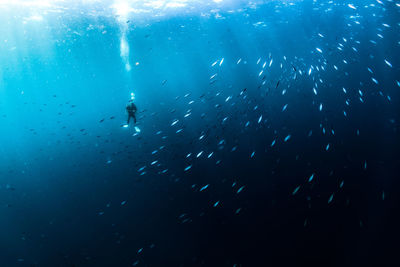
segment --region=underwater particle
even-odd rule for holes
[[[400,82],[396,80],[397,85],[400,87]]]
[[[171,126],[177,125],[176,124],[180,121],[178,119],[174,120],[171,124]]]
[[[184,170],[185,171],[187,171],[191,169],[192,165],[187,166]]]
[[[238,194],[243,191],[243,189],[246,187],[244,186],[243,186],[239,188],[236,193]]]
[[[291,135],[287,135],[284,140],[284,142],[287,142],[291,137]]]
[[[206,185],[201,188],[200,188],[199,192],[203,191],[209,187],[209,184]]]
[[[385,193],[386,192],[382,191],[382,200],[385,200]]]
[[[198,159],[203,153],[203,151],[199,152],[196,156]]]
[[[121,202],[121,206],[125,205],[127,201],[126,202],[125,200]]]
[[[212,157],[213,153],[212,151],[207,157],[208,158]]]
[[[255,154],[255,151],[252,152],[250,157],[253,158]]]
[[[344,184],[344,180],[340,183],[339,187],[342,188]]]
[[[367,168],[367,163],[366,159],[363,166],[364,170],[368,169]]]
[[[308,182],[311,182],[312,181],[314,177],[314,173],[309,177]]]
[[[136,133],[140,133],[141,131],[139,127],[135,126],[135,128],[134,128],[136,132]]]
[[[288,105],[289,104],[285,104],[282,109],[282,112],[286,110]]]
[[[319,53],[323,53],[321,49],[317,47],[316,49]]]
[[[239,213],[241,210],[241,208],[238,208],[235,212],[235,214],[239,214]]]
[[[258,120],[258,123],[260,123],[262,119],[262,115],[261,114]]]
[[[328,202],[328,204],[332,202],[334,195],[334,193],[331,193],[333,194],[329,197]]]
[[[295,195],[299,190],[301,186],[297,186],[299,187],[296,187],[292,193],[292,195]]]
[[[143,250],[143,248],[140,248],[137,252],[137,254],[140,254]]]
[[[135,261],[132,265],[133,266],[137,266],[138,265],[140,261],[139,260]]]
[[[322,102],[319,107],[319,111],[322,111],[323,106]]]
[[[378,84],[378,82],[375,78],[371,78],[374,83],[377,84]]]
[[[218,201],[214,203],[213,207],[217,207],[219,205],[220,201]]]
[[[222,58],[219,64],[219,66],[223,66],[222,65],[224,61],[224,58]]]
[[[327,152],[329,150],[330,146],[330,144],[328,143],[325,149]]]

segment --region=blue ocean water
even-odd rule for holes
[[[314,1],[221,0],[207,1],[172,0],[168,1],[35,1],[0,1],[0,266],[358,266],[394,266],[398,264],[399,153],[400,47],[400,2],[392,0]],[[126,106],[131,98],[137,104],[137,123],[127,124]]]

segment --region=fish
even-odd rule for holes
[[[391,63],[385,59],[386,60],[384,60],[387,65],[392,68],[393,67]]]
[[[191,169],[192,167],[192,165],[187,166],[184,170],[185,172]]]
[[[356,7],[352,4],[348,4],[348,8],[349,7],[352,9],[356,10]]]
[[[239,194],[241,191],[242,193],[242,190],[246,187],[244,186],[243,186],[239,188],[236,193]]]
[[[277,140],[273,140],[270,146],[273,147],[275,145],[276,141]]]
[[[200,192],[203,191],[209,187],[209,184],[206,185],[200,188],[199,192],[200,190]]]
[[[334,195],[334,193],[331,193],[333,194],[329,197],[328,202],[329,203],[331,203],[333,199]]]
[[[293,195],[295,195],[299,190],[301,186],[296,187],[293,191],[292,194]]]

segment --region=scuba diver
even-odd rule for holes
[[[130,99],[128,105],[126,107],[127,113],[128,111],[128,116],[127,125],[129,125],[130,119],[133,118],[135,125],[136,123],[136,116],[137,108],[135,104],[133,103],[133,99]]]

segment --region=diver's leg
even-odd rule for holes
[[[127,124],[129,125],[130,120],[131,116],[129,114],[128,117]]]
[[[134,120],[135,125],[136,123],[136,115],[135,114],[132,116]]]

